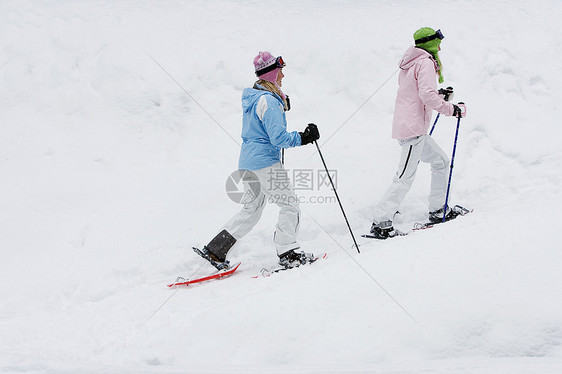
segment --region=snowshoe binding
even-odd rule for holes
[[[437,224],[449,221],[455,218],[460,215],[465,215],[471,212],[469,210],[459,205],[455,205],[452,209],[447,205],[446,213],[444,219],[444,209],[442,208],[438,210],[429,213],[429,224]]]
[[[314,262],[316,259],[312,253],[306,253],[303,251],[299,252],[293,251],[295,250],[291,250],[279,256],[279,265],[285,269],[289,269],[300,266],[305,264]]]
[[[194,252],[198,254],[200,256],[205,259],[213,266],[218,270],[226,270],[230,268],[230,261],[226,260],[221,261],[220,259],[219,259],[208,250],[206,246],[202,248],[204,249],[198,249],[200,248],[193,247]]]
[[[369,234],[363,235],[363,237],[375,239],[380,239],[382,240],[400,235],[398,231],[394,229],[392,225],[392,221],[389,220],[378,223],[373,222]]]
[[[219,270],[229,269],[230,263],[226,260],[227,252],[233,247],[237,240],[226,230],[223,230],[211,240],[208,245],[203,247],[203,249],[199,249],[195,247],[192,248],[198,255],[210,262],[213,266]]]

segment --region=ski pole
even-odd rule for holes
[[[438,113],[435,120],[429,133],[430,137],[431,136],[433,132],[435,127],[440,115],[440,113]]]
[[[455,156],[457,144],[458,135],[459,131],[461,116],[459,113],[458,117],[455,137],[452,155],[451,157],[450,174],[449,172],[448,184],[447,188],[445,204],[443,210],[443,218],[442,222],[445,222],[446,215],[450,189],[453,170]],[[460,102],[459,104],[464,104]]]
[[[342,205],[334,184],[326,164],[317,141],[314,141],[323,164],[334,192],[345,220],[358,253],[360,253],[359,247],[356,240],[343,207]]]

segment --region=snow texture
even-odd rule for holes
[[[3,1],[0,8],[0,373],[285,373],[562,373],[562,237],[560,224],[562,160],[558,108],[562,99],[560,1],[407,0],[387,1],[117,1]],[[330,169],[336,170],[339,196],[362,247],[357,254],[332,191],[326,186],[297,191],[306,201],[302,203],[301,245],[308,252],[328,252],[328,258],[309,267],[258,279],[251,278],[277,262],[271,238],[278,210],[270,205],[256,228],[233,248],[229,259],[243,264],[233,277],[177,290],[165,287],[177,277],[201,276],[213,271],[190,248],[205,245],[240,207],[229,199],[224,188],[228,175],[236,169],[241,139],[240,91],[255,81],[252,60],[261,49],[285,57],[283,89],[291,97],[293,109],[287,114],[289,129],[302,131],[310,121],[319,125],[321,150]],[[445,84],[455,87],[455,100],[467,102],[468,114],[461,124],[452,185],[452,202],[476,209],[474,213],[433,229],[387,241],[368,241],[358,236],[369,229],[373,209],[390,183],[398,161],[400,148],[390,137],[398,61],[412,41],[412,33],[423,25],[443,30],[442,56]],[[395,222],[402,230],[425,219],[430,170],[420,164],[416,180]],[[313,145],[286,151],[286,165],[290,170],[323,170],[322,163]],[[433,136],[449,155],[452,150],[456,119],[441,116]]]

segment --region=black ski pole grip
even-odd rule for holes
[[[462,109],[459,107],[460,112],[459,113],[457,117],[460,119],[461,117],[462,119]],[[466,103],[462,102],[458,102],[459,105],[463,105]]]
[[[448,94],[445,94],[444,99],[445,101],[449,101],[450,93],[446,93]],[[449,86],[446,89],[451,91],[452,94],[453,91],[453,87]]]

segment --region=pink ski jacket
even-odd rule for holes
[[[401,70],[399,76],[399,86],[395,103],[392,134],[393,139],[407,139],[426,134],[430,124],[433,109],[447,116],[452,116],[454,109],[453,104],[444,100],[438,93],[436,84],[437,70],[437,63],[432,57],[430,53],[420,48],[411,46],[405,53],[399,64]]]

